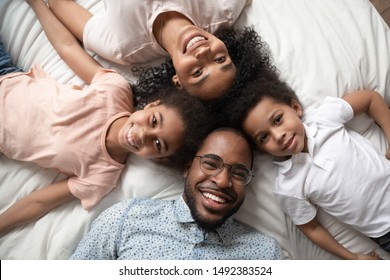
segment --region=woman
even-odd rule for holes
[[[203,0],[195,1],[140,1],[136,0],[118,1],[105,1],[106,12],[101,15],[93,15],[87,10],[72,0],[50,0],[49,3],[52,10],[57,16],[84,44],[86,48],[111,61],[122,64],[132,64],[151,61],[159,57],[170,56],[175,70],[171,78],[175,86],[186,89],[190,94],[205,100],[217,99],[232,86],[237,73],[235,62],[231,58],[225,43],[213,35],[214,34],[233,25],[242,11],[251,1],[224,1],[220,0],[212,1]]]

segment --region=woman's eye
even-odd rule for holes
[[[155,127],[157,124],[157,119],[154,115],[152,118],[152,127]]]
[[[198,77],[202,74],[202,70],[200,69],[197,70],[193,72],[193,77]]]
[[[218,63],[222,63],[226,61],[226,57],[219,57],[214,60],[214,61]]]

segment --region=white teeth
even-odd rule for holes
[[[218,202],[222,204],[226,203],[226,200],[215,195],[208,193],[202,193],[204,196],[214,201]]]
[[[193,38],[188,42],[188,43],[186,47],[186,51],[195,44],[200,41],[205,40],[205,38],[201,36],[197,36]]]
[[[135,146],[135,144],[134,140],[132,136],[132,131],[133,127],[131,127],[128,132],[127,135],[127,139],[129,143],[133,146]]]

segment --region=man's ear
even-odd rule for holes
[[[159,105],[161,102],[161,100],[158,100],[154,101],[150,103],[149,103],[146,105],[145,105],[144,109],[147,109],[151,107]]]
[[[189,171],[191,167],[193,161],[191,159],[185,166],[183,170],[183,178],[187,178]]]
[[[296,111],[297,115],[301,118],[303,114],[303,109],[301,105],[297,100],[293,99],[292,102],[291,107],[292,105],[292,108]]]
[[[172,78],[173,83],[175,86],[176,87],[179,89],[183,89],[183,87],[177,75],[175,74]]]

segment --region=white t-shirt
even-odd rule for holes
[[[245,6],[250,4],[251,0],[165,0],[110,0],[104,2],[106,10],[104,14],[95,14],[87,23],[83,32],[83,43],[86,48],[111,61],[121,64],[130,64],[148,62],[169,55],[157,42],[153,34],[153,23],[159,14],[170,11],[175,11],[184,15],[188,18],[197,26],[211,33],[215,33],[220,29],[232,26]]]
[[[367,139],[353,131],[347,131],[344,124],[353,118],[354,114],[351,106],[342,98],[327,97],[323,105],[309,115],[304,123],[308,142],[308,153],[300,153],[283,162],[274,162],[280,167],[274,190],[275,197],[283,210],[290,216],[294,223],[298,225],[307,223],[316,216],[316,206],[320,207],[325,211],[370,237],[379,237],[390,231],[390,161],[386,159],[384,154],[375,149]]]

